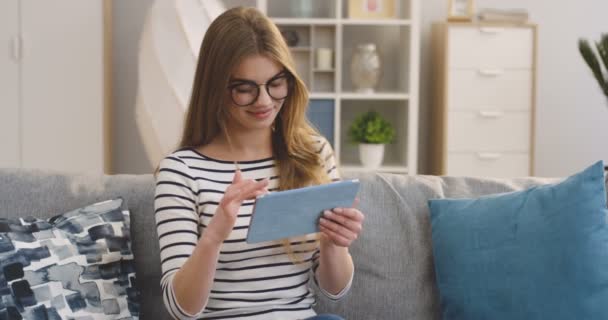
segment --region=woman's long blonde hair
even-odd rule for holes
[[[225,126],[228,115],[226,107],[228,101],[227,88],[232,72],[244,58],[254,55],[262,55],[280,64],[293,75],[293,84],[290,94],[285,100],[276,120],[272,139],[274,156],[277,162],[280,180],[279,190],[286,190],[313,184],[321,184],[329,181],[322,165],[313,140],[318,133],[309,123],[306,117],[306,110],[308,102],[308,94],[305,84],[296,74],[294,62],[278,28],[263,14],[255,8],[237,7],[226,11],[214,20],[206,32],[199,54],[189,107],[186,114],[183,133],[178,148],[203,146],[211,142]]]
[[[232,72],[244,58],[254,55],[262,55],[282,65],[293,77],[293,84],[289,95],[286,99],[275,121],[272,140],[272,147],[278,168],[279,182],[279,190],[286,190],[310,185],[326,183],[330,180],[324,169],[321,158],[315,146],[314,140],[318,133],[309,123],[306,116],[306,110],[308,103],[308,92],[306,86],[296,73],[294,61],[278,28],[263,14],[255,8],[237,7],[225,12],[215,19],[206,32],[200,50],[189,107],[186,114],[183,133],[178,148],[195,147],[206,145],[226,128],[228,98],[227,88]],[[283,241],[294,262],[300,262],[294,255],[288,241]],[[224,132],[228,138],[228,132]]]

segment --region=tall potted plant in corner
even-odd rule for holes
[[[351,141],[359,144],[359,154],[362,165],[366,168],[371,169],[376,169],[381,165],[384,157],[385,144],[392,142],[395,136],[395,131],[392,125],[377,112],[373,111],[369,111],[360,115],[354,120],[349,129],[349,134]]]
[[[587,40],[583,39],[579,39],[579,50],[583,58],[591,70],[600,87],[607,99],[608,99],[608,34],[602,34],[600,41],[595,43],[597,54]],[[604,168],[608,173],[608,164]]]
[[[600,41],[595,43],[595,46],[597,50],[597,55],[587,40],[583,39],[579,39],[579,50],[581,54],[593,73],[593,74],[607,99],[608,97],[608,34],[602,34]],[[602,63],[604,67],[602,71]]]

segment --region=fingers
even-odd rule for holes
[[[253,183],[250,187],[250,188],[243,190],[242,198],[246,199],[252,199],[258,196],[260,196],[268,192],[267,188],[269,181],[266,179],[263,180],[259,181]]]
[[[320,220],[325,220],[331,222],[337,226],[337,227],[331,229],[339,232],[339,227],[343,228],[357,235],[362,229],[362,224],[364,217],[362,213],[358,209],[350,208],[347,209],[343,208],[337,208],[331,211],[327,210],[323,214],[323,218]]]
[[[334,231],[350,236],[352,234],[356,235],[361,232],[362,228],[362,220],[351,219],[350,217],[337,213],[330,211],[325,211],[322,218],[320,220],[321,223],[325,223],[325,225]]]
[[[360,231],[361,227],[356,224],[351,224],[347,222],[346,224],[337,223],[336,221],[329,218],[321,218],[319,222],[320,227],[324,227],[346,238],[353,240],[357,238]]]
[[[242,174],[239,168],[235,172],[232,183],[233,185],[238,183],[238,182],[242,181]]]
[[[319,220],[319,225],[321,232],[325,234],[334,244],[341,246],[349,246],[353,241],[357,239],[362,230],[362,223],[364,219],[364,215],[357,209],[353,208],[337,208],[331,211],[327,210],[323,213],[323,217]]]
[[[335,220],[340,223],[343,223],[348,220],[353,220],[358,222],[362,222],[364,220],[364,216],[358,209],[354,208],[336,208],[331,211],[329,211],[331,216],[332,212],[335,216]]]
[[[266,179],[261,179],[256,181],[260,182],[264,182],[264,186],[261,191],[262,191],[262,195],[270,192],[268,188],[270,182],[268,178],[264,178]]]
[[[230,197],[238,201],[242,201],[250,199],[254,199],[256,197],[267,193],[267,187],[269,183],[268,179],[258,181],[250,180],[245,180],[240,182],[236,184],[231,185],[227,190],[224,197]]]
[[[224,208],[224,210],[232,215],[236,215],[244,200],[248,200],[255,199],[256,197],[267,193],[267,187],[269,183],[268,179],[258,181],[250,180],[242,180],[230,185],[226,190],[220,202],[220,207]],[[240,179],[238,176],[236,180]]]
[[[355,239],[346,237],[343,235],[338,233],[323,225],[320,225],[320,231],[324,234],[325,234],[328,239],[335,244],[342,247],[349,247]]]

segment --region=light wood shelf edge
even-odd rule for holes
[[[112,0],[103,0],[103,41],[104,52],[103,55],[103,64],[104,68],[103,75],[104,77],[103,82],[104,86],[103,90],[104,94],[103,129],[103,152],[104,156],[103,163],[103,170],[105,174],[113,174],[112,154],[113,110],[112,69],[112,52],[113,48],[112,43]]]

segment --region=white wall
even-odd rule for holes
[[[135,121],[135,105],[137,92],[138,70],[138,44],[145,17],[154,0],[114,0],[112,4],[113,32],[112,39],[113,53],[113,80],[112,143],[112,173],[129,173],[133,174],[150,173],[153,169],[146,157],[146,152]]]
[[[608,101],[602,94],[578,52],[577,41],[579,37],[598,39],[602,32],[608,33],[608,0],[551,1],[547,0],[477,0],[477,7],[526,8],[530,11],[532,21],[539,25],[539,40],[537,94],[536,147],[535,174],[542,176],[562,176],[570,174],[601,158],[608,163]],[[113,82],[114,98],[113,166],[116,173],[149,173],[152,169],[145,156],[143,145],[136,126],[134,114],[137,83],[137,46],[146,11],[154,0],[131,0],[127,1],[113,0],[114,32],[113,36],[114,70]],[[427,170],[429,143],[428,137],[431,129],[428,123],[433,92],[430,41],[431,23],[445,19],[447,8],[447,0],[420,0],[422,4],[422,35],[420,115],[421,119],[420,137],[421,145],[419,166],[422,173]]]
[[[544,176],[562,176],[571,174],[598,160],[604,160],[608,165],[608,100],[602,94],[590,71],[580,56],[577,45],[580,37],[599,39],[601,33],[608,33],[608,0],[553,1],[545,0],[477,0],[477,8],[527,8],[531,15],[531,20],[539,26],[537,91],[536,146],[536,154],[534,166],[535,175]],[[421,138],[426,139],[431,129],[428,124],[429,114],[428,110],[432,102],[433,86],[430,75],[432,70],[430,46],[431,23],[445,19],[447,10],[447,0],[423,0],[421,87]],[[421,141],[422,149],[428,149],[428,140]],[[425,150],[421,150],[422,157],[432,157]],[[427,158],[420,159],[421,166],[428,162]]]

